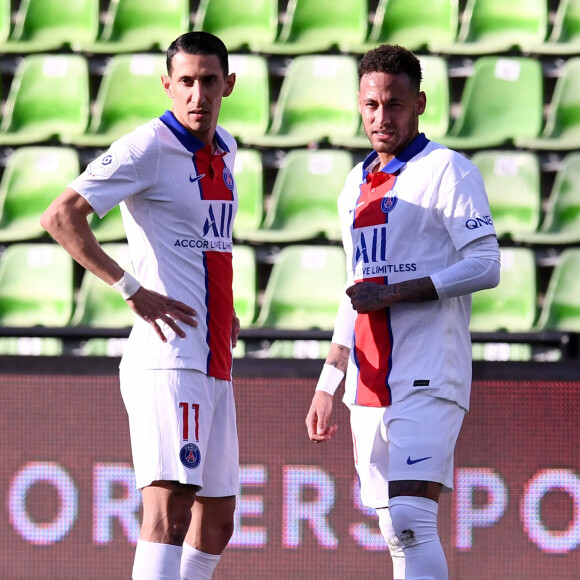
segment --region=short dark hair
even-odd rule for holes
[[[419,93],[422,79],[421,65],[419,59],[409,50],[401,46],[393,44],[384,44],[367,52],[362,58],[359,64],[358,70],[359,82],[364,75],[375,72],[379,72],[391,74],[406,74]]]
[[[168,74],[171,75],[172,61],[174,56],[180,52],[188,54],[217,55],[225,76],[229,75],[228,56],[228,51],[224,43],[216,36],[207,32],[197,31],[193,31],[182,35],[172,42],[167,51],[166,65]]]

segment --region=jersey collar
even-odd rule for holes
[[[395,157],[380,171],[391,174],[395,174],[403,168],[407,162],[424,149],[429,142],[424,133],[420,133]],[[368,169],[374,166],[378,157],[378,153],[374,151],[366,157],[363,163],[363,182],[365,182],[369,172]]]
[[[185,148],[189,151],[194,154],[206,145],[191,133],[179,122],[171,111],[168,110],[159,118],[169,129]],[[229,149],[216,130],[215,135],[215,139],[221,150],[229,153]]]

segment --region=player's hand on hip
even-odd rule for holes
[[[163,342],[167,342],[167,339],[158,321],[162,322],[183,339],[186,335],[185,331],[175,321],[179,321],[192,327],[196,327],[198,323],[193,317],[198,313],[189,306],[179,301],[142,287],[127,301],[134,312],[150,324],[154,329],[156,333]]]
[[[360,313],[365,313],[380,310],[389,305],[385,303],[385,295],[384,297],[385,285],[366,282],[362,282],[353,285],[346,289],[346,293],[350,298],[353,309]]]
[[[310,408],[305,421],[307,428],[310,440],[316,443],[327,441],[333,437],[337,430],[337,425],[329,425],[328,423],[331,415],[333,403],[333,396],[322,391],[317,391],[314,395]]]

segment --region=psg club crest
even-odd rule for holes
[[[382,198],[381,203],[381,210],[386,214],[390,213],[395,207],[397,205],[398,199],[396,191],[391,190]]]
[[[234,180],[231,172],[228,167],[224,167],[223,174],[223,179],[225,184],[231,192],[234,188]]]
[[[188,443],[181,448],[180,455],[180,459],[182,463],[186,468],[193,469],[199,466],[201,459],[201,453],[198,447],[193,443]]]

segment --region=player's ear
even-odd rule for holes
[[[168,96],[169,98],[173,99],[173,92],[171,86],[171,80],[169,76],[167,75],[162,74],[161,76],[161,80],[163,88],[165,92]]]
[[[232,73],[226,77],[225,82],[225,86],[223,96],[225,97],[230,96],[234,88],[236,77],[235,73]]]
[[[416,102],[416,111],[417,115],[421,115],[424,113],[426,106],[426,94],[422,91],[420,91],[417,97]]]

